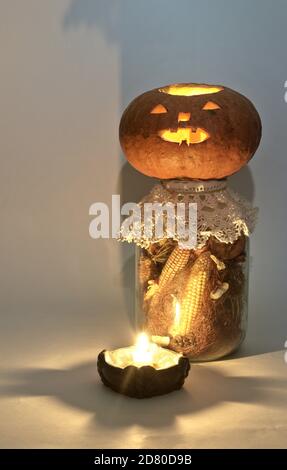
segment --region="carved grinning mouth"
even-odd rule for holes
[[[187,127],[185,128],[178,128],[177,130],[173,131],[169,129],[159,131],[158,134],[164,141],[176,143],[180,145],[185,141],[188,146],[191,144],[195,144],[203,142],[211,136],[204,129],[197,127],[198,128]]]

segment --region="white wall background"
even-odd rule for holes
[[[112,194],[120,192],[123,200],[137,200],[151,188],[152,181],[136,172],[125,163],[119,148],[117,130],[121,112],[132,98],[143,91],[170,82],[191,81],[222,83],[247,95],[255,104],[262,118],[263,134],[261,146],[249,167],[233,178],[232,185],[260,207],[260,219],[252,241],[252,266],[250,282],[250,324],[246,351],[252,353],[281,349],[287,337],[286,302],[286,241],[287,159],[285,154],[286,140],[287,104],[284,100],[284,84],[287,79],[286,52],[287,0],[121,0],[0,0],[0,208],[1,212],[0,305],[0,355],[21,363],[23,356],[38,355],[39,359],[56,351],[61,353],[95,345],[95,355],[100,347],[125,343],[130,331],[133,279],[131,246],[125,247],[112,240],[91,240],[88,233],[90,204],[96,201],[110,202]]]

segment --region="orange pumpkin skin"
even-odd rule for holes
[[[137,170],[146,175],[162,179],[182,178],[203,179],[220,179],[235,173],[251,159],[259,144],[261,136],[261,123],[259,115],[250,100],[234,90],[219,85],[175,84],[145,92],[131,102],[122,115],[119,131],[121,145],[128,160]],[[185,87],[195,90],[194,94],[190,96],[169,93],[171,86],[176,93]]]

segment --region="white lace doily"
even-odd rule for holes
[[[200,248],[205,245],[210,236],[212,236],[225,243],[233,243],[243,234],[247,236],[253,231],[257,217],[258,209],[251,206],[249,202],[229,188],[226,180],[193,181],[191,180],[165,180],[155,186],[148,195],[143,198],[138,205],[142,209],[144,203],[160,203],[165,204],[169,202],[175,204],[180,202],[185,203],[187,208],[189,203],[197,203],[197,242],[196,247]],[[159,238],[155,236],[146,236],[139,226],[140,222],[138,222],[138,227],[135,223],[128,235],[124,229],[124,222],[122,225],[119,236],[120,240],[129,242],[133,242],[143,247],[170,237],[167,231],[163,236]],[[175,234],[172,238],[180,242],[180,238]]]

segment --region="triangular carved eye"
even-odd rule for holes
[[[202,109],[205,110],[213,110],[220,109],[220,106],[214,102],[210,101],[208,101],[204,106]]]
[[[153,109],[152,109],[150,113],[153,114],[158,114],[167,113],[167,109],[161,104],[156,105]]]

